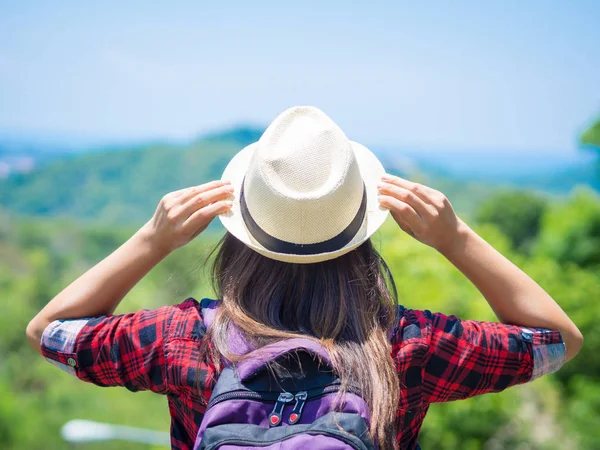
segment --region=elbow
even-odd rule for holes
[[[566,360],[568,361],[576,356],[580,351],[583,346],[584,338],[580,330],[576,326],[574,331],[568,333],[563,339],[565,343],[566,349]]]
[[[44,328],[39,322],[38,318],[36,317],[30,321],[26,329],[26,337],[28,342],[32,349],[38,353],[42,354],[41,347],[41,339],[43,334]]]

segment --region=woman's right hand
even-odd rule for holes
[[[419,241],[436,249],[445,255],[451,253],[454,246],[459,244],[462,232],[468,228],[458,217],[454,211],[452,205],[444,194],[436,190],[421,184],[412,182],[386,173],[378,186],[379,192],[379,201],[382,206],[389,209],[394,219],[403,230]]]
[[[226,199],[233,194],[233,188],[230,183],[217,180],[204,184],[183,189],[166,194],[161,200],[152,218],[143,228],[144,233],[154,246],[164,253],[168,253],[188,243],[206,229],[210,222],[218,215],[229,211],[232,205],[231,199]]]

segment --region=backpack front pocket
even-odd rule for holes
[[[373,442],[368,432],[367,425],[363,418],[355,414],[331,412],[323,416],[311,424],[283,426],[268,428],[256,425],[242,424],[225,424],[212,427],[206,430],[198,448],[200,450],[245,450],[259,448],[266,450],[271,449],[285,450],[303,448],[337,450],[374,450]]]

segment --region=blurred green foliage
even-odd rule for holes
[[[600,118],[599,118],[589,126],[581,136],[580,141],[583,146],[591,146],[600,149]]]
[[[558,205],[550,211],[543,219],[543,229],[537,244],[536,253],[547,256],[562,263],[571,262],[583,267],[593,267],[600,264],[600,198],[597,193],[582,187],[576,191],[571,202]]]
[[[490,223],[496,225],[511,241],[515,249],[528,253],[531,245],[539,231],[541,218],[547,208],[547,200],[535,194],[525,191],[514,191],[504,190],[485,200],[477,212],[476,219],[482,223]]]
[[[566,200],[547,201],[526,193],[501,191],[484,202],[474,215],[479,221],[467,220],[477,232],[539,282],[575,321],[586,337],[582,353],[557,373],[498,394],[490,394],[463,401],[432,405],[424,424],[420,441],[423,449],[517,449],[548,450],[561,448],[596,449],[600,440],[600,430],[596,425],[600,419],[600,334],[595,329],[595,321],[600,319],[600,271],[598,267],[600,247],[600,199],[592,191],[579,190]],[[91,226],[64,219],[21,219],[0,213],[0,334],[0,449],[68,449],[59,436],[60,427],[69,420],[77,418],[169,431],[169,416],[166,399],[151,393],[133,393],[121,388],[101,388],[78,381],[45,361],[28,347],[24,333],[27,324],[37,311],[67,284],[116,248],[136,230],[125,227]],[[390,219],[372,239],[390,266],[399,290],[400,302],[410,308],[428,309],[478,320],[495,320],[492,310],[472,284],[441,255],[402,233]],[[189,245],[180,249],[151,271],[124,300],[117,313],[181,302],[188,297],[212,297],[207,272],[199,266],[216,241],[217,235],[206,233]],[[81,449],[140,449],[146,446],[116,442],[107,444],[81,445]]]

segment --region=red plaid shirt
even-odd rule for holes
[[[205,409],[201,400],[209,401],[216,375],[214,366],[206,363],[198,350],[206,330],[203,319],[203,307],[214,306],[212,299],[203,299],[201,304],[191,298],[180,304],[127,314],[81,319],[55,321],[45,329],[41,344],[43,355],[52,363],[83,380],[101,386],[123,386],[132,391],[149,390],[167,396],[172,419],[171,440],[173,449],[192,449]],[[566,359],[566,349],[559,332],[542,329],[532,329],[499,323],[465,320],[426,310],[413,310],[398,306],[398,324],[392,333],[392,355],[397,367],[401,390],[397,413],[397,437],[400,449],[416,449],[420,428],[431,403],[462,399],[489,392],[499,392],[510,386],[527,382],[559,369]],[[201,390],[196,383],[199,379]]]

